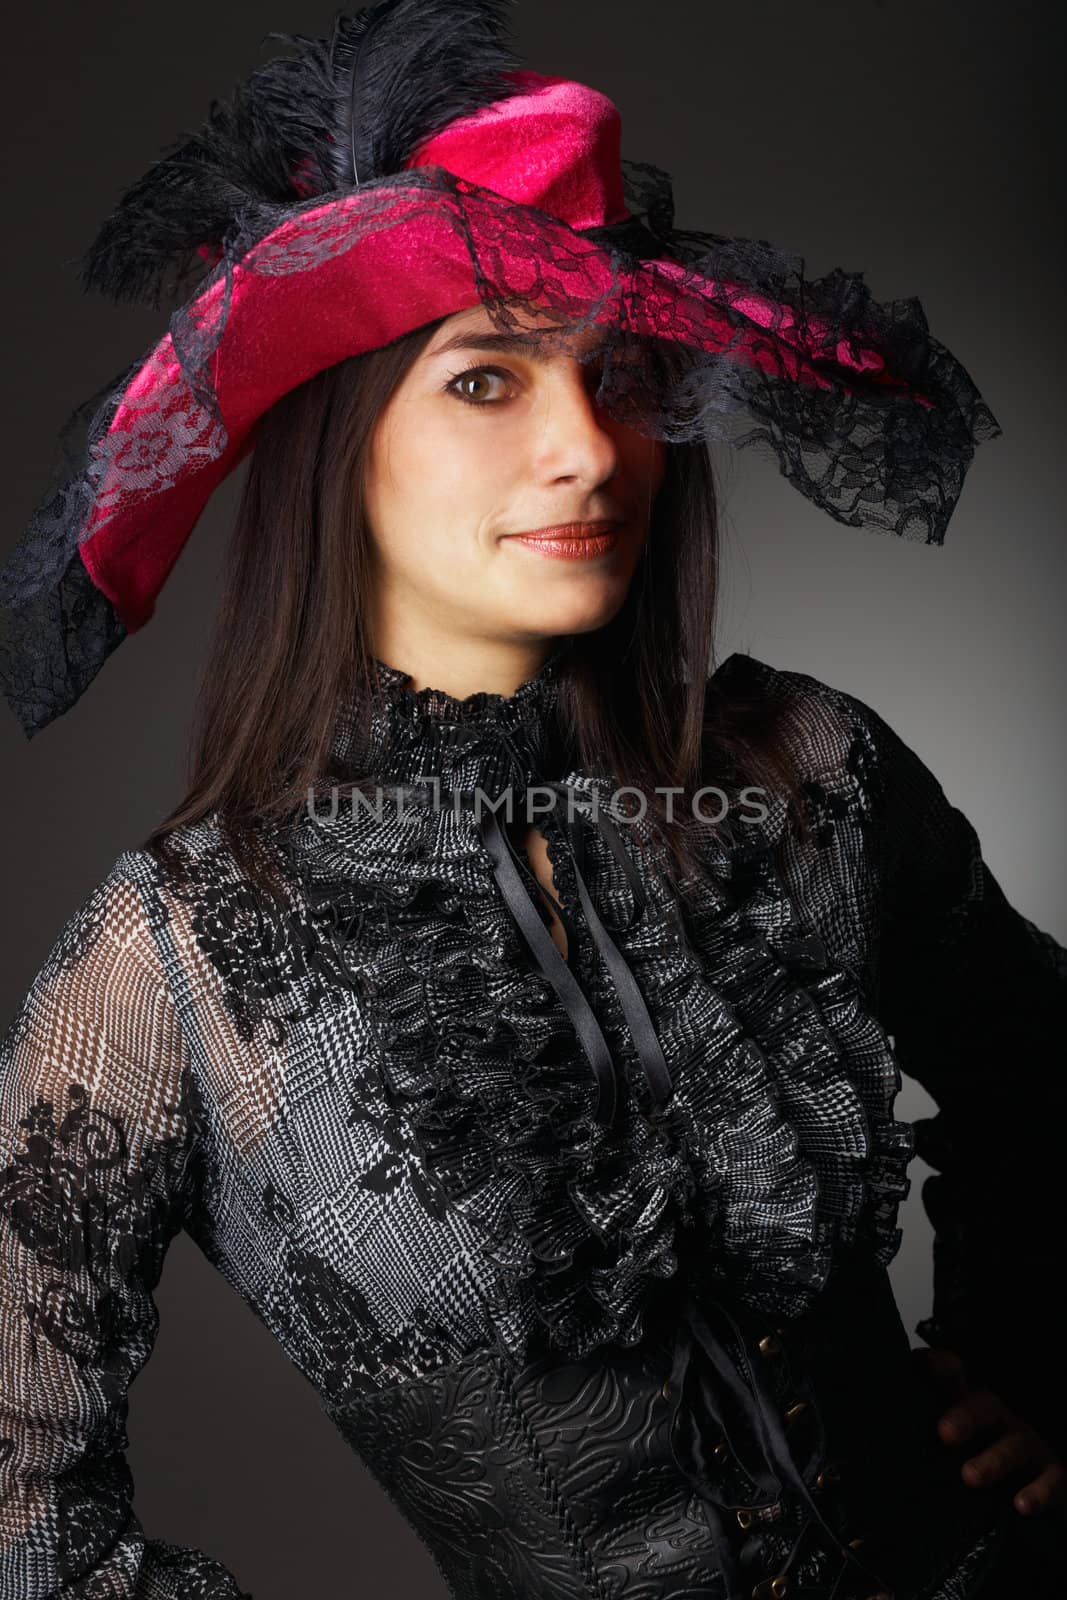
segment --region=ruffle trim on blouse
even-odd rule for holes
[[[831,962],[819,940],[799,922],[772,856],[780,811],[747,848],[747,870],[770,934],[760,932],[713,874],[689,885],[683,904],[655,873],[642,873],[648,902],[636,918],[625,874],[592,831],[585,874],[601,916],[638,981],[671,1072],[674,1093],[662,1109],[653,1103],[611,979],[590,956],[582,979],[620,1069],[620,1112],[611,1128],[595,1122],[596,1086],[569,1019],[513,926],[469,823],[445,813],[425,813],[423,844],[382,864],[381,841],[366,872],[355,839],[304,843],[302,872],[318,920],[345,944],[343,965],[363,994],[380,1047],[387,1095],[407,1117],[427,1171],[472,1228],[495,1267],[502,1294],[493,1311],[502,1347],[522,1357],[541,1344],[579,1357],[601,1343],[640,1341],[650,1292],[686,1263],[766,1313],[787,1318],[807,1311],[831,1274],[837,1249],[863,1240],[886,1263],[900,1245],[895,1210],[907,1191],[912,1129],[891,1114],[900,1076],[886,1034],[865,1008],[857,977]],[[549,855],[564,904],[577,905],[570,853],[550,836]],[[567,781],[590,792],[595,780],[572,775]]]
[[[672,1105],[698,1175],[698,1193],[709,1196],[716,1172],[721,1176],[714,1205],[703,1205],[701,1255],[710,1271],[756,1308],[787,1317],[805,1310],[832,1270],[835,1248],[862,1242],[885,1265],[899,1249],[898,1207],[911,1186],[906,1171],[915,1149],[911,1125],[893,1116],[901,1075],[887,1034],[866,1006],[860,981],[849,968],[833,962],[817,933],[798,916],[773,853],[787,819],[785,804],[775,798],[766,823],[749,831],[746,846],[725,846],[716,835],[708,846],[710,876],[690,885],[673,947],[667,944],[678,904],[657,877],[646,886],[654,905],[643,928],[619,942],[648,1002],[676,1082]],[[569,898],[574,884],[569,853],[549,842],[554,874]],[[613,984],[597,986],[598,1005],[612,1010],[616,1035],[623,1029]],[[737,901],[726,886],[729,865],[745,859],[743,900]],[[766,1114],[766,1124],[722,1117],[722,1109],[746,1107]],[[713,1229],[723,1260],[707,1262],[707,1229]],[[720,1122],[707,1084],[722,1077]],[[658,952],[670,947],[673,972],[665,982]],[[753,1145],[753,1125],[763,1136]]]
[[[693,918],[694,936],[714,983],[745,1018],[770,1067],[779,1103],[798,1133],[801,1151],[819,1176],[819,1210],[837,1243],[867,1242],[885,1266],[899,1249],[898,1208],[911,1187],[906,1171],[914,1153],[913,1124],[895,1117],[894,1107],[901,1084],[900,1070],[887,1033],[868,1007],[859,977],[847,966],[833,961],[819,935],[799,917],[770,852],[757,861],[760,900],[758,932],[753,903],[722,917],[698,904]]]

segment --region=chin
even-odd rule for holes
[[[609,623],[624,603],[631,585],[632,573],[611,575],[600,574],[595,581],[592,574],[577,577],[572,581],[549,581],[547,573],[545,580],[538,582],[536,574],[527,578],[521,592],[513,593],[506,607],[514,616],[521,618],[529,631],[558,634],[590,631]]]
[[[616,615],[624,599],[624,595],[600,607],[585,605],[569,608],[564,605],[554,606],[549,614],[527,625],[530,631],[545,637],[591,632],[606,626]]]

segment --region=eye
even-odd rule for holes
[[[474,406],[483,408],[492,403],[483,398],[474,398],[462,392],[462,384],[466,381],[488,376],[506,379],[512,375],[504,369],[493,366],[482,366],[469,368],[451,375],[443,387],[446,392],[453,394],[465,403]]]

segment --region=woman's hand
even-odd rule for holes
[[[917,1347],[911,1353],[938,1393],[940,1402],[952,1401],[937,1419],[938,1434],[947,1445],[965,1444],[977,1434],[990,1434],[982,1449],[964,1462],[960,1473],[968,1486],[986,1488],[1005,1478],[1025,1480],[1013,1495],[1013,1505],[1023,1516],[1049,1511],[1067,1519],[1067,1470],[1033,1426],[1010,1410],[996,1393],[968,1386],[962,1360],[951,1350]]]

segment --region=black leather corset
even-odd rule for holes
[[[945,1447],[935,1432],[935,1413],[915,1373],[885,1269],[853,1260],[839,1270],[809,1315],[776,1327],[734,1305],[720,1316],[701,1294],[707,1335],[722,1338],[715,1360],[691,1332],[688,1303],[668,1284],[640,1347],[603,1346],[582,1361],[546,1356],[521,1368],[488,1351],[330,1411],[341,1431],[431,1551],[455,1600],[573,1600],[624,1595],[630,1600],[798,1600],[802,1596],[855,1600],[884,1595],[894,1600],[973,1594],[996,1553],[1011,1496],[968,1488],[958,1474],[965,1453]],[[774,1466],[755,1389],[771,1409],[800,1482],[791,1485]]]

